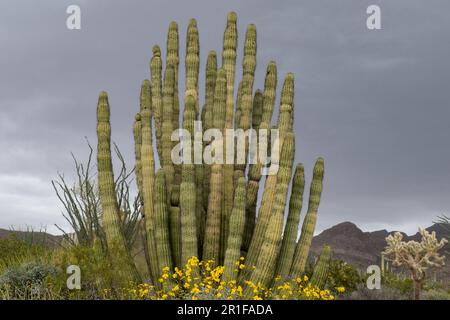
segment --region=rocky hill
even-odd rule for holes
[[[389,232],[386,230],[382,230],[370,232],[364,232],[353,223],[349,222],[343,222],[323,231],[323,232],[314,237],[311,249],[311,255],[317,255],[325,244],[330,245],[333,251],[334,258],[341,259],[364,271],[369,265],[376,264],[380,264],[380,259],[381,253],[386,245],[385,238],[396,231]],[[449,238],[449,233],[441,224],[435,224],[426,229],[430,232],[435,231],[439,241],[442,237]],[[420,241],[420,234],[417,233],[411,236],[404,234],[404,239],[408,241],[413,240]],[[450,261],[447,261],[447,265],[443,271],[446,274],[450,274]],[[445,249],[441,253],[450,252],[450,247],[448,243]]]
[[[58,236],[50,234],[45,232],[27,231],[20,231],[1,229],[0,227],[0,240],[9,237],[15,237],[18,239],[26,241],[30,243],[38,244],[42,244],[51,248],[56,247],[62,240],[62,236]]]

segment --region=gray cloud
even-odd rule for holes
[[[449,121],[450,46],[448,39],[450,4],[445,1],[381,1],[383,30],[370,31],[365,28],[365,10],[372,1],[344,2],[326,1],[319,4],[313,1],[198,1],[88,1],[4,1],[0,5],[0,136],[0,227],[31,225],[35,227],[64,223],[50,183],[58,171],[72,174],[71,151],[83,158],[87,153],[84,135],[95,145],[95,110],[98,91],[109,91],[112,110],[113,138],[120,146],[130,165],[133,157],[132,134],[131,129],[133,116],[137,109],[140,82],[147,77],[152,44],[158,43],[164,48],[168,23],[173,19],[179,22],[182,40],[180,54],[184,55],[185,30],[189,17],[197,18],[201,37],[202,81],[207,52],[211,49],[220,51],[227,11],[237,11],[241,50],[246,23],[256,23],[258,30],[258,55],[257,86],[262,87],[266,63],[272,59],[277,60],[280,77],[290,70],[296,74],[296,161],[304,162],[309,180],[315,157],[320,155],[326,158],[326,181],[318,228],[322,229],[345,220],[351,220],[365,229],[388,228],[415,232],[418,225],[429,225],[436,215],[449,211],[450,178]],[[66,6],[75,2],[82,7],[82,31],[70,31],[65,28]]]

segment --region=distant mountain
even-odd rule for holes
[[[60,236],[53,235],[45,232],[27,231],[20,231],[1,229],[0,227],[0,239],[11,237],[17,237],[17,239],[23,240],[29,242],[29,243],[42,244],[51,248],[54,248],[60,244],[63,238]]]
[[[311,254],[315,256],[319,254],[322,247],[326,244],[330,245],[332,249],[334,258],[341,259],[364,271],[369,265],[376,264],[380,264],[381,253],[386,245],[385,238],[396,231],[389,232],[386,230],[382,230],[370,232],[364,232],[353,223],[349,222],[343,222],[323,231],[323,232],[314,237],[311,248]],[[448,238],[449,233],[442,224],[434,224],[425,230],[430,232],[435,231],[439,241],[442,237]],[[415,235],[409,236],[403,233],[405,241],[413,240],[420,241],[420,235],[417,231]],[[445,269],[445,273],[450,273],[450,259],[449,257]],[[447,244],[446,248],[443,248],[442,253],[450,251],[450,246]]]

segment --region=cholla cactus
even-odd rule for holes
[[[402,241],[403,235],[399,232],[389,236],[386,238],[387,246],[382,254],[388,259],[392,261],[394,266],[399,267],[407,267],[411,272],[412,277],[415,283],[414,297],[416,300],[420,299],[420,294],[421,284],[426,275],[426,271],[429,267],[433,267],[437,268],[442,267],[445,263],[445,257],[440,255],[438,252],[448,241],[443,237],[439,242],[434,231],[430,234],[427,230],[419,228],[419,232],[422,238],[421,242],[411,241],[406,242]]]

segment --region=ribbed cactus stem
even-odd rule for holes
[[[200,55],[199,36],[197,27],[197,23],[195,19],[190,19],[187,32],[186,57],[186,64],[185,62],[186,73],[185,98],[190,95],[194,97],[196,103],[195,108],[196,114],[197,116],[199,112],[198,99],[198,89],[199,67],[199,60],[200,62],[199,53]]]
[[[173,128],[178,130],[179,126],[179,104],[178,81],[179,59],[179,39],[178,26],[176,22],[172,21],[169,26],[167,37],[167,48],[166,65],[171,65],[174,69],[174,105],[172,117],[173,121]]]
[[[270,126],[272,120],[273,110],[275,102],[276,95],[277,79],[277,69],[275,61],[271,61],[267,67],[264,86],[263,97],[263,107],[261,123],[266,123]]]
[[[174,91],[174,67],[170,65],[165,69],[164,87],[164,91],[162,113],[163,122],[162,123],[162,157],[161,161],[166,177],[166,183],[169,199],[172,191],[172,185],[175,171],[173,163],[171,158],[171,154],[173,143],[171,140],[171,136],[174,129],[173,126]]]
[[[178,83],[179,59],[179,39],[178,26],[176,22],[172,21],[169,25],[166,44],[167,48],[166,66],[172,66],[174,70],[173,100],[172,125],[172,129],[175,130],[179,129],[179,117],[180,109]],[[179,206],[179,192],[181,180],[181,165],[174,165],[174,176],[171,185],[171,196],[169,200],[172,206]],[[171,146],[175,146],[177,142],[173,142]]]
[[[301,210],[303,201],[303,196],[305,181],[303,164],[298,164],[295,170],[293,179],[291,195],[290,198],[288,215],[283,237],[282,244],[278,261],[277,269],[275,274],[283,279],[287,278],[289,275],[290,268],[292,264],[299,227]]]
[[[166,188],[164,171],[161,169],[156,173],[155,186],[155,202],[154,206],[155,216],[155,238],[157,246],[157,252],[159,271],[166,267],[171,269],[173,268],[170,243],[169,222],[169,216],[168,203],[166,197]]]
[[[174,266],[182,267],[181,262],[181,218],[180,207],[171,206],[170,209],[169,221],[170,229],[170,239],[172,255],[172,259]]]
[[[238,37],[236,24],[237,18],[235,11],[228,14],[227,23],[223,39],[222,66],[226,74],[227,88],[226,106],[225,129],[233,129],[234,98],[234,93],[235,71],[236,59],[237,39]],[[228,230],[229,225],[228,221],[233,207],[233,203],[234,183],[233,178],[234,164],[230,163],[225,163],[223,169],[223,198],[221,222],[221,227],[220,262],[222,262],[224,258],[227,240]],[[227,145],[226,136],[224,138],[224,144]]]
[[[331,258],[331,249],[329,246],[325,245],[322,250],[319,256],[317,263],[315,264],[313,274],[311,278],[311,284],[318,287],[322,289],[325,287],[328,275],[330,262]]]
[[[245,211],[246,189],[246,182],[245,178],[241,176],[238,181],[235,193],[233,210],[229,220],[230,225],[224,261],[224,271],[223,280],[226,281],[237,280],[238,273],[234,270],[237,269],[236,263],[240,260],[240,251],[242,243],[245,224]]]
[[[259,189],[259,184],[262,174],[261,175],[262,163],[258,161],[256,164],[250,165],[248,175],[247,193],[246,200],[246,217],[244,233],[244,237],[242,249],[245,253],[248,251],[253,234],[255,226],[256,218],[256,208]],[[267,148],[267,141],[262,140],[258,142],[258,148]],[[261,129],[268,129],[267,124],[263,123],[261,125]]]
[[[271,282],[275,273],[277,260],[281,243],[281,237],[284,218],[284,210],[291,174],[295,150],[295,141],[293,133],[287,133],[281,153],[279,169],[277,173],[278,181],[276,188],[276,196],[274,200],[274,204],[270,215],[269,224],[266,230],[259,255],[257,259],[255,270],[251,273],[250,280],[255,284],[261,283],[266,288]]]
[[[153,277],[153,280],[156,281],[160,273],[158,261],[155,228],[154,199],[155,168],[152,141],[151,112],[151,86],[150,81],[144,80],[141,87],[141,94],[140,98],[141,106],[141,125],[142,129],[141,133],[142,139],[141,154],[143,189],[142,195],[147,237],[147,243],[150,265],[150,271]]]
[[[263,106],[264,100],[262,91],[259,89],[255,92],[253,100],[252,125],[252,129],[256,130],[257,133],[262,120]]]
[[[251,128],[252,120],[253,94],[254,77],[256,66],[256,27],[251,23],[247,28],[244,48],[243,69],[242,89],[241,94],[239,127],[245,131]],[[245,173],[246,164],[235,164],[235,170],[239,170]],[[247,161],[248,151],[248,141],[246,138],[244,159]]]
[[[142,202],[142,178],[141,155],[141,147],[142,143],[141,128],[141,116],[138,112],[135,117],[135,123],[134,121],[133,131],[135,147],[135,168],[136,182],[138,190],[138,194],[140,195]]]
[[[283,224],[283,216],[278,214],[270,217],[267,229],[264,238],[255,266],[255,270],[253,270],[249,279],[253,284],[260,285],[267,288],[272,280],[275,270],[275,266],[281,241],[281,236]],[[245,292],[245,297],[253,297],[252,289],[247,285]],[[252,265],[246,260],[246,268],[243,270],[252,269]]]
[[[309,201],[308,209],[303,222],[300,238],[297,243],[291,268],[290,273],[293,276],[300,276],[304,273],[314,232],[317,219],[317,213],[320,202],[321,195],[323,187],[324,165],[324,161],[321,157],[317,159],[313,172],[313,178],[311,183]]]
[[[263,239],[270,217],[271,212],[275,197],[275,193],[277,182],[277,175],[268,175],[266,179],[264,191],[259,212],[258,218],[248,252],[247,261],[253,264],[256,262],[256,258],[259,254]],[[292,114],[292,105],[290,106],[286,103],[293,101],[293,83],[294,79],[292,74],[288,74],[285,79],[281,98],[280,109],[280,113],[278,121],[279,139],[279,145],[282,151],[283,147],[283,139],[289,131],[290,118]],[[248,273],[247,269],[244,274]]]
[[[193,256],[198,257],[197,230],[197,219],[201,217],[196,217],[196,196],[195,173],[195,167],[193,163],[182,163],[182,180],[180,190],[181,229],[181,251],[182,255],[181,264],[183,265]],[[194,123],[196,115],[195,110],[195,99],[192,95],[185,98],[185,109],[183,115],[183,129],[188,131],[192,138],[194,131]],[[193,151],[188,149],[191,153],[191,162]],[[191,139],[186,142],[191,145]]]
[[[275,62],[269,62],[266,73],[263,95],[263,105],[261,121],[257,128],[264,131],[258,132],[258,147],[259,149],[263,148],[269,150],[268,140],[264,140],[262,134],[265,130],[267,139],[270,138],[269,132],[274,105],[277,80],[277,71]],[[264,166],[259,158],[255,165],[250,165],[248,173],[248,184],[246,210],[247,217],[244,237],[244,241],[242,249],[246,252],[248,251],[255,227],[257,198],[259,190],[259,183],[262,175],[261,170]],[[259,98],[255,98],[256,103],[258,103]],[[257,110],[255,114],[259,114]],[[254,124],[257,124],[256,119]]]
[[[159,46],[155,45],[152,50],[153,53],[150,65],[151,75],[152,106],[154,121],[155,119],[155,136],[157,151],[159,158],[162,159],[162,145],[161,141],[162,135],[162,68],[161,51]]]
[[[206,260],[213,259],[218,262],[220,251],[220,240],[222,203],[223,183],[223,165],[219,163],[213,163],[211,167],[210,192],[208,202],[208,207],[203,249],[203,259]],[[223,69],[218,70],[215,91],[213,112],[213,127],[222,131],[225,125],[226,103],[226,75]],[[223,140],[221,141],[214,141],[212,143],[223,144]]]
[[[213,115],[212,113],[214,101],[214,96],[215,86],[217,74],[217,57],[215,51],[210,51],[208,55],[206,67],[206,77],[205,81],[206,85],[205,94],[205,99],[203,129],[205,131],[213,127]],[[203,205],[206,211],[207,210],[208,204],[208,199],[210,191],[210,185],[211,167],[208,165],[204,165],[204,173],[203,196]],[[210,142],[204,142],[204,147],[208,146]]]
[[[98,148],[97,158],[99,194],[102,211],[103,227],[105,233],[108,249],[108,253],[112,261],[118,264],[122,270],[117,270],[126,279],[139,281],[139,276],[131,257],[127,249],[124,237],[121,231],[121,225],[119,213],[119,208],[115,191],[115,186],[111,154],[111,139],[110,110],[107,93],[102,91],[99,96],[97,108],[97,126]]]

